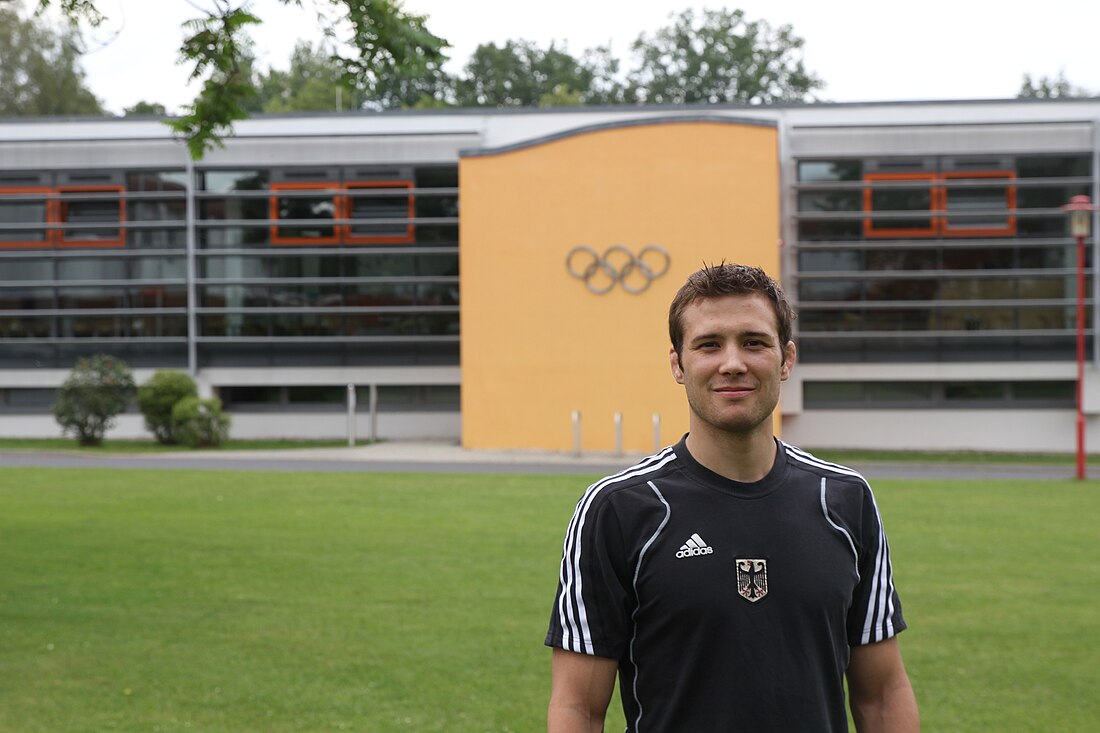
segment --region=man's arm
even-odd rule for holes
[[[602,733],[607,708],[611,698],[618,665],[618,660],[567,651],[554,647],[552,661],[552,677],[551,694],[548,712],[548,733]]]
[[[916,699],[902,661],[896,636],[884,641],[853,647],[847,674],[852,715],[858,733],[919,733],[920,725]]]

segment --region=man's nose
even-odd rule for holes
[[[742,349],[736,345],[730,345],[724,351],[720,371],[727,374],[736,374],[743,373],[746,369]]]

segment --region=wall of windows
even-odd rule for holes
[[[1076,249],[1060,207],[1074,195],[1091,193],[1091,154],[1035,155],[927,156],[897,158],[804,159],[796,161],[796,283],[800,314],[800,354],[802,362],[914,362],[1060,360],[1074,357]],[[1091,289],[1091,253],[1087,265]]]
[[[0,171],[0,340],[0,368],[71,367],[77,357],[110,350],[135,366],[187,368],[191,346],[199,366],[458,364],[458,210],[457,165],[198,168],[191,180],[185,170]],[[187,279],[193,257],[193,280]]]

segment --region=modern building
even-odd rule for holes
[[[1072,451],[1074,446],[1078,251],[1061,206],[1078,194],[1100,200],[1100,100],[1016,100],[778,106],[361,113],[260,117],[240,123],[224,146],[195,163],[162,122],[148,119],[0,120],[0,436],[54,436],[60,431],[48,408],[77,357],[105,351],[126,359],[140,383],[156,369],[183,369],[224,402],[237,437],[343,437],[352,395],[356,436],[448,438],[472,448],[646,450],[677,439],[688,423],[682,396],[669,375],[665,318],[673,292],[703,261],[744,261],[778,274],[797,305],[799,362],[783,391],[781,429],[784,437],[808,447],[840,447]],[[1094,236],[1087,241],[1085,410],[1093,449],[1100,449],[1100,390]],[[113,436],[144,436],[140,414],[123,415]]]

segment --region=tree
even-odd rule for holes
[[[460,106],[530,107],[554,103],[575,104],[605,101],[614,82],[603,75],[617,71],[617,64],[601,49],[589,51],[581,61],[553,43],[545,50],[526,40],[509,40],[499,47],[492,43],[479,45],[464,68],[464,75],[455,82],[455,100]]]
[[[75,432],[80,445],[99,445],[116,417],[124,411],[134,396],[135,388],[131,370],[122,360],[102,353],[91,357],[79,359],[71,373],[59,389],[58,400],[53,407],[54,414],[64,433]]]
[[[720,103],[753,104],[810,100],[812,91],[823,87],[823,82],[806,69],[800,54],[805,41],[795,35],[789,24],[774,29],[765,21],[749,21],[742,10],[705,10],[699,18],[692,10],[685,10],[678,16],[672,16],[672,24],[649,36],[643,33],[632,46],[640,64],[628,74],[629,96],[638,101],[657,104]]]
[[[174,406],[184,398],[198,396],[197,385],[187,373],[168,370],[157,370],[150,379],[139,387],[137,393],[138,406],[144,416],[146,428],[153,433],[157,442],[164,444],[173,444],[179,442],[175,432],[172,417]]]
[[[153,103],[142,100],[123,110],[123,116],[167,116],[168,112],[164,105],[159,103]]]
[[[0,88],[0,116],[101,115],[103,110],[99,101],[85,85],[84,73],[79,66],[79,53],[76,32],[70,28],[55,31],[37,19],[24,19],[13,9],[0,6]]]
[[[175,131],[186,139],[192,157],[197,159],[231,133],[233,123],[248,116],[251,101],[256,97],[249,66],[245,62],[249,49],[247,29],[263,21],[247,10],[248,4],[235,6],[233,0],[210,0],[211,8],[206,14],[185,23],[188,34],[180,49],[181,60],[192,65],[192,80],[202,80],[202,88],[193,102],[185,107],[183,115],[168,122]],[[333,56],[340,66],[342,83],[349,89],[358,89],[367,99],[386,86],[386,81],[400,75],[412,76],[445,60],[443,50],[449,44],[426,29],[426,17],[404,12],[397,0],[312,0],[318,22],[328,37],[339,40],[352,50],[348,55]],[[97,0],[38,0],[39,10],[54,6],[73,23],[83,21],[94,27],[106,19],[98,9]],[[303,0],[278,0],[286,5],[301,6]]]
[[[1065,77],[1064,71],[1060,71],[1056,79],[1044,76],[1033,81],[1029,74],[1024,74],[1022,86],[1017,94],[1017,98],[1042,98],[1046,99],[1089,96],[1089,92],[1083,88],[1072,86]]]
[[[299,42],[292,53],[288,71],[272,69],[258,75],[258,86],[263,112],[289,112],[335,110],[340,108],[356,106],[342,83],[342,68],[334,54],[321,43],[315,48],[310,42]]]

